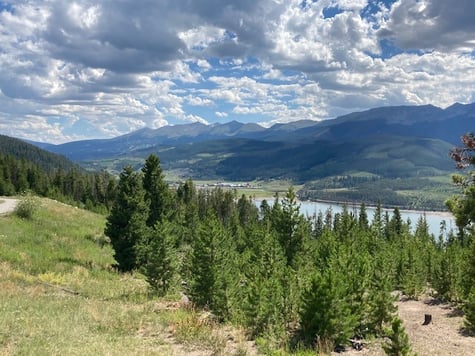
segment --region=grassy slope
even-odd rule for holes
[[[23,220],[13,215],[0,217],[0,332],[0,354],[55,355],[123,355],[165,355],[169,354],[180,355],[193,354],[191,349],[200,350],[197,354],[228,353],[244,352],[246,345],[234,341],[232,346],[227,345],[228,335],[212,325],[202,323],[198,313],[179,308],[176,303],[155,299],[149,295],[146,284],[140,276],[118,274],[110,267],[114,262],[110,246],[104,243],[103,230],[105,221],[104,217],[52,201],[44,199],[41,203],[41,208],[32,220]]]

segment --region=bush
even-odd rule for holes
[[[19,201],[15,209],[14,213],[19,217],[25,219],[32,219],[36,212],[39,208],[40,203],[39,203],[38,199],[30,194],[25,194]]]
[[[397,317],[394,317],[392,322],[391,327],[387,332],[388,341],[382,345],[383,349],[388,356],[409,356],[416,355],[412,352],[408,337],[402,324],[402,320]]]

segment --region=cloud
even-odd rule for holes
[[[215,112],[216,116],[222,118],[227,117],[228,115],[228,113],[224,112]]]
[[[475,12],[475,2],[459,0],[456,6],[448,0],[391,0],[379,2],[364,0],[327,0],[311,1],[253,0],[151,1],[77,0],[73,2],[54,0],[0,1],[0,130],[8,135],[55,142],[84,138],[109,137],[147,126],[155,128],[169,123],[192,122],[212,123],[223,118],[268,123],[302,119],[319,120],[380,105],[419,104],[449,105],[455,101],[470,102],[475,91],[474,24],[470,16]]]
[[[475,50],[475,23],[472,18],[475,11],[475,2],[471,0],[460,0],[455,3],[450,0],[432,0],[428,1],[406,0],[399,0],[393,5],[386,23],[379,32],[380,37],[393,39],[398,46],[405,49],[415,49],[449,51],[453,50],[470,51]]]

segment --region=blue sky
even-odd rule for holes
[[[101,0],[51,1],[35,0],[0,1],[0,133],[33,140],[57,143],[82,139],[112,137],[145,127],[156,128],[163,126],[197,122],[211,124],[232,121],[255,122],[264,126],[303,119],[322,120],[379,106],[430,104],[445,108],[455,102],[468,103],[475,100],[475,1],[469,0],[434,0],[187,0]]]

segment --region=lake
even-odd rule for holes
[[[449,212],[427,211],[404,210],[400,210],[402,218],[405,222],[409,219],[411,223],[412,232],[415,228],[417,223],[421,215],[425,214],[430,233],[437,237],[440,233],[440,226],[443,220],[446,224],[446,231],[448,232],[452,229],[456,233],[457,229],[453,215]],[[344,204],[321,202],[299,201],[300,207],[300,213],[306,216],[312,216],[317,214],[320,212],[325,213],[330,207],[333,214],[342,212]],[[347,204],[347,209],[352,212],[357,216],[359,211],[360,205],[353,205]],[[371,222],[374,215],[375,207],[367,206],[366,209],[369,221]],[[394,209],[382,209],[384,214],[387,210],[391,217]],[[275,199],[266,199],[269,204],[272,205]],[[257,206],[260,206],[262,199],[260,199],[255,201]]]

